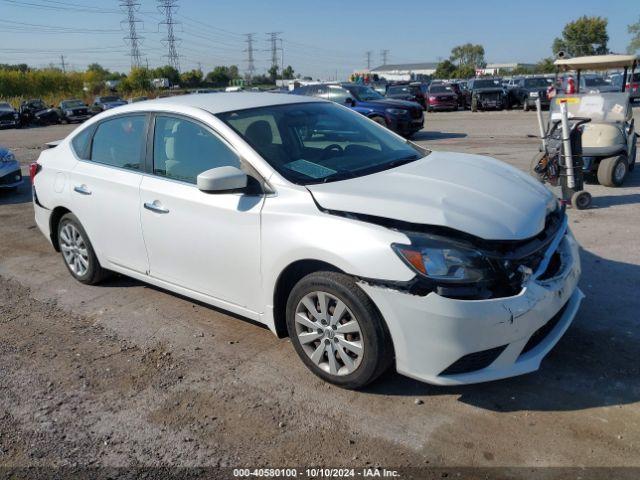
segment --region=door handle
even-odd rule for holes
[[[169,209],[162,207],[160,203],[157,200],[153,202],[145,202],[144,204],[144,208],[153,212],[158,213],[165,214],[169,213]]]
[[[76,186],[74,187],[74,191],[83,195],[91,195],[92,192],[91,192],[85,184],[81,184],[83,185]]]

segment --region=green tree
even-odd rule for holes
[[[451,52],[450,61],[457,64],[458,68],[463,67],[472,67],[475,73],[475,69],[484,67],[486,65],[485,58],[485,51],[483,45],[475,45],[467,42],[466,44],[454,47]]]
[[[126,91],[145,90],[150,88],[151,73],[148,69],[140,67],[133,67],[130,73],[127,78],[122,81],[120,88]]]
[[[94,74],[93,77],[99,80],[105,80],[110,73],[109,71],[97,63],[92,63],[87,66],[86,72]]]
[[[609,38],[607,31],[608,20],[606,18],[582,16],[578,19],[565,25],[562,33],[562,37],[557,37],[552,44],[552,51],[556,56],[561,50],[572,56],[581,56],[605,54],[609,51],[607,45]]]
[[[207,83],[213,84],[217,86],[226,86],[232,78],[230,74],[229,67],[223,66],[216,66],[211,72],[207,73],[206,78]]]
[[[476,74],[476,70],[474,66],[468,65],[463,65],[455,70],[453,73],[452,78],[464,79],[474,77]]]
[[[449,60],[444,60],[438,64],[434,73],[434,77],[440,79],[444,79],[453,78],[454,74],[456,70],[456,66]]]
[[[180,85],[191,88],[197,87],[201,85],[203,78],[203,74],[201,70],[193,70],[181,73],[180,78]]]
[[[177,69],[168,65],[164,65],[166,66],[159,67],[151,71],[153,78],[167,78],[172,85],[179,84],[180,82],[180,75]]]
[[[632,54],[640,50],[640,19],[635,24],[628,25],[627,29],[628,33],[632,36],[631,40],[627,48],[628,53]]]
[[[295,78],[295,73],[293,68],[289,65],[283,71],[283,77],[286,79],[291,79]]]
[[[237,65],[232,65],[228,67],[228,73],[230,80],[242,78],[241,77],[239,71],[239,69]]]
[[[278,73],[279,69],[277,65],[273,65],[268,71],[268,73],[272,83],[278,78]]]
[[[534,71],[537,73],[551,73],[555,72],[555,67],[553,58],[548,57],[539,61],[535,66]]]

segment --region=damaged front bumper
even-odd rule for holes
[[[425,296],[414,295],[395,289],[382,287],[362,280],[359,284],[376,304],[385,319],[391,335],[396,355],[396,367],[399,373],[433,384],[452,385],[475,383],[515,376],[537,370],[542,360],[559,340],[571,323],[584,296],[577,286],[581,271],[578,244],[565,224],[545,253],[545,257],[535,272],[525,282],[521,291],[515,296],[482,300],[463,300],[447,298],[432,292]],[[560,255],[561,267],[548,279],[545,273],[552,257],[556,253]]]

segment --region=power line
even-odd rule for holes
[[[269,44],[270,42],[270,47],[269,51],[271,52],[271,67],[276,73],[278,68],[278,41],[280,40],[279,36],[283,32],[267,32],[268,40]]]
[[[372,51],[368,51],[364,53],[366,56],[367,70],[370,70],[371,68],[371,63]]]
[[[253,33],[247,33],[245,42],[247,43],[247,48],[243,51],[247,53],[247,79],[249,84],[251,84],[255,70],[254,56],[254,52],[253,45],[255,41],[254,36],[256,35]]]
[[[130,46],[131,67],[141,67],[141,56],[139,46],[143,37],[138,37],[137,30],[137,23],[141,22],[136,17],[136,10],[139,10],[140,3],[135,0],[121,0],[120,5],[123,9],[126,9],[127,19],[124,21],[128,22],[129,28],[129,35],[123,39],[128,42]]]
[[[177,9],[177,0],[158,0],[158,10],[164,15],[165,19],[159,23],[166,25],[167,33],[166,39],[163,42],[166,46],[168,50],[167,57],[169,65],[179,71],[180,69],[179,56],[176,49],[176,44],[179,40],[174,36],[174,27],[178,22],[175,21],[173,17],[174,13]]]
[[[385,66],[387,65],[387,61],[389,56],[390,51],[387,49],[382,49],[380,53],[382,61],[382,65]]]

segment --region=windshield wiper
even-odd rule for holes
[[[354,172],[350,171],[339,171],[322,178],[321,183],[329,183],[327,182],[342,180],[356,177],[357,176]]]
[[[392,161],[384,165],[386,167],[390,168],[394,168],[411,162],[419,159],[420,157],[419,156],[414,154],[409,156],[403,157],[400,158]]]

